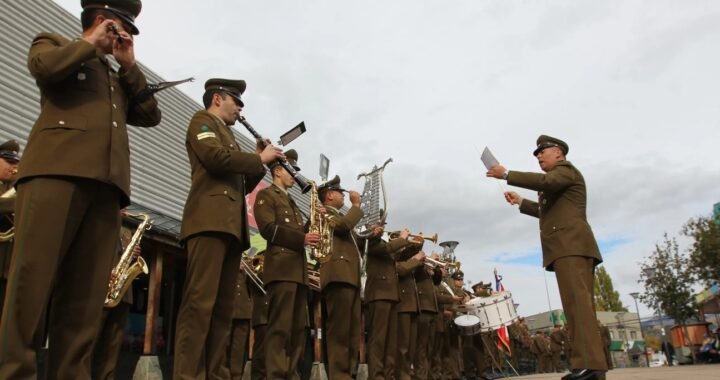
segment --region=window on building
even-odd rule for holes
[[[610,337],[611,339],[615,339],[615,333],[614,331],[610,331]]]
[[[636,340],[637,338],[637,333],[636,331],[632,331],[630,332],[631,340]]]

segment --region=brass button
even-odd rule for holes
[[[118,126],[117,122],[113,121],[112,123],[114,127],[117,127]]]
[[[223,190],[223,194],[227,195],[228,193],[226,189],[224,192]]]
[[[114,109],[117,109],[117,106],[118,105],[114,104],[112,105]]]
[[[63,125],[66,123],[62,120],[61,119],[58,123],[58,124]]]
[[[113,90],[114,92],[114,86],[110,86],[111,93]]]

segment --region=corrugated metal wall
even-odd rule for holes
[[[33,37],[41,31],[53,31],[70,38],[81,35],[80,23],[78,19],[50,0],[2,0],[0,7],[0,141],[16,139],[24,146],[33,124],[39,112],[39,92],[26,67],[27,53]],[[186,128],[191,117],[203,105],[176,89],[170,89],[157,94],[163,116],[160,126],[152,128],[129,127],[132,176],[132,202],[143,207],[180,221],[190,182],[190,171],[184,144]],[[244,136],[236,129],[236,138],[244,150],[254,150],[254,142]],[[301,196],[294,188],[293,195],[303,210],[308,210],[309,202],[307,195]],[[149,82],[164,81],[160,76],[141,65]],[[202,82],[208,78],[196,78]]]

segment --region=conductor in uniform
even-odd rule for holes
[[[0,317],[2,313],[2,302],[5,297],[5,293],[12,254],[13,215],[15,210],[15,200],[14,187],[19,159],[18,152],[20,148],[18,142],[13,140],[10,140],[0,145],[0,234],[9,235],[0,242]]]
[[[595,324],[596,316],[594,304],[594,269],[602,260],[595,238],[586,217],[587,197],[585,181],[579,170],[565,158],[570,150],[568,144],[558,138],[542,135],[537,140],[533,153],[544,173],[508,171],[501,165],[495,165],[489,169],[486,176],[507,180],[508,185],[538,191],[538,202],[523,198],[515,192],[506,192],[505,197],[509,204],[518,205],[521,213],[539,218],[541,244],[543,253],[543,267],[556,273],[561,300],[567,319],[571,352],[569,363],[571,371],[563,380],[588,380],[600,378],[608,369],[602,349],[602,343]]]
[[[269,165],[274,179],[272,185],[258,192],[254,207],[254,213],[259,232],[267,242],[262,276],[266,290],[268,321],[265,339],[265,370],[269,379],[299,379],[298,367],[304,352],[308,322],[308,313],[307,308],[309,287],[305,246],[315,246],[320,239],[317,233],[306,233],[302,215],[296,203],[288,192],[295,182],[294,177],[276,160]],[[296,151],[291,149],[285,153],[288,165],[292,165],[295,170],[299,170],[297,163],[298,155]]]
[[[210,79],[205,84],[203,99],[205,109],[194,113],[187,131],[185,143],[191,168],[191,185],[184,209],[180,238],[187,250],[186,276],[177,321],[174,363],[174,379],[229,378],[226,362],[226,353],[231,325],[241,253],[250,247],[245,196],[253,190],[266,173],[263,165],[283,156],[280,150],[267,143],[265,147],[259,141],[255,152],[245,152],[240,149],[231,129],[244,105],[240,97],[247,87],[244,80]]]
[[[360,193],[353,191],[349,191],[351,206],[345,215],[340,210],[344,205],[344,189],[340,186],[340,177],[336,176],[331,180],[318,187],[318,194],[329,216],[329,224],[334,227],[331,257],[328,262],[322,264],[320,271],[322,295],[327,313],[325,324],[329,379],[337,380],[351,380],[353,370],[357,369],[361,328],[360,321],[360,277],[361,259],[354,235],[354,228],[363,216],[363,212],[360,207]]]
[[[81,35],[68,38],[55,33],[44,32],[37,35],[30,46],[27,66],[40,91],[40,113],[29,135],[17,183],[15,246],[0,330],[0,379],[34,378],[37,374],[34,334],[52,293],[49,321],[48,373],[59,379],[88,379],[93,342],[99,330],[104,299],[109,279],[120,223],[120,209],[130,202],[130,166],[127,124],[149,127],[159,124],[161,117],[155,98],[148,92],[146,79],[135,61],[134,38],[139,32],[134,20],[142,10],[140,0],[82,0]],[[109,59],[108,54],[120,65],[118,71]]]

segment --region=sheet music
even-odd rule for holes
[[[493,166],[498,165],[500,165],[498,161],[489,149],[488,147],[485,147],[481,155],[481,159],[484,164],[488,170]]]

